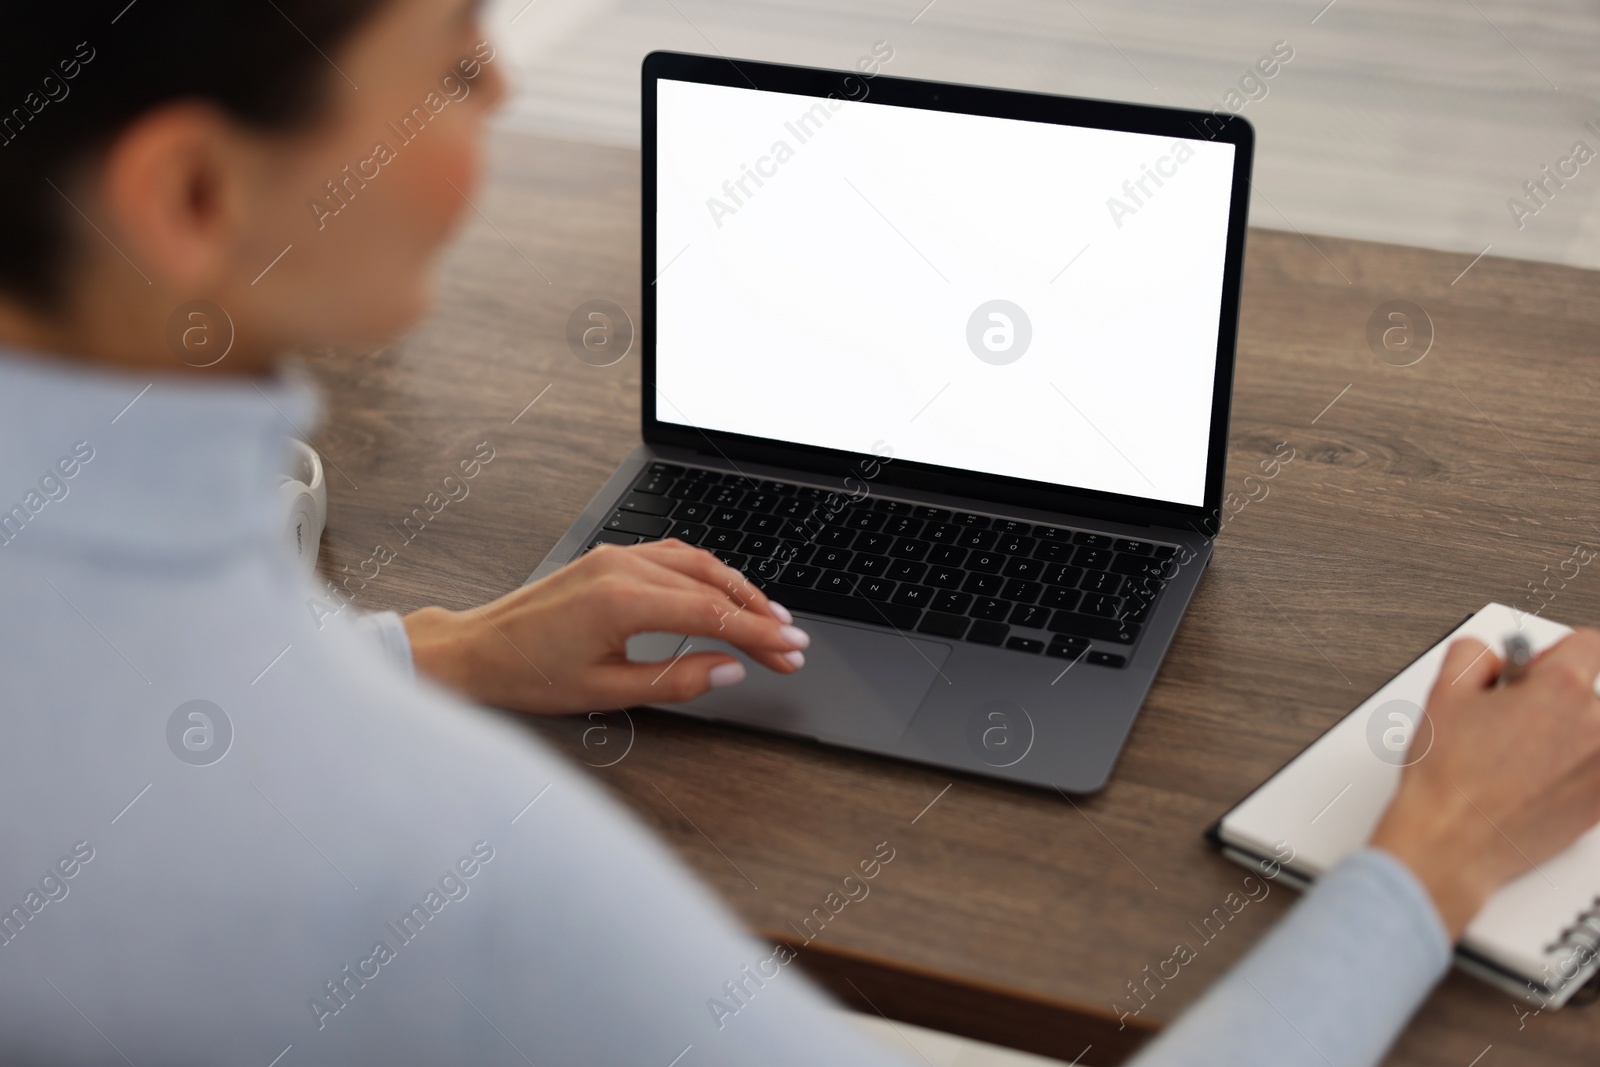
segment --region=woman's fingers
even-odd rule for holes
[[[623,662],[600,668],[595,677],[594,703],[609,706],[635,706],[655,703],[684,702],[699,696],[711,689],[736,684],[747,675],[744,665],[726,653],[692,652],[671,660],[656,662]]]
[[[785,623],[793,621],[787,610],[776,604],[739,571],[721,562],[712,553],[673,538],[629,547],[629,552],[715,587],[730,599],[747,607],[773,616]]]
[[[803,650],[810,642],[809,635],[797,627],[729,600],[714,589],[703,584],[689,588],[637,581],[620,575],[601,578],[594,583],[595,600],[616,633],[624,637],[641,632],[660,631],[721,639],[780,670],[794,670],[796,657],[783,658],[784,654]]]
[[[649,589],[665,589],[707,597],[716,604],[717,632],[702,635],[720,637],[738,645],[757,662],[778,673],[790,673],[804,664],[803,649],[810,639],[791,623],[792,615],[768,601],[764,605],[755,599],[759,592],[743,575],[701,550],[675,541],[625,547],[606,554],[606,571],[626,579],[641,597]],[[775,623],[778,632],[787,636],[786,644],[776,649],[745,645],[737,635],[744,630],[729,632],[729,620],[749,614],[767,624]],[[612,615],[612,624],[621,626],[623,639],[636,631],[637,620],[631,614]],[[646,629],[673,629],[657,623],[648,623]],[[774,626],[757,624],[757,629],[771,631]],[[653,552],[644,551],[645,547],[666,545]]]
[[[1577,630],[1563,638],[1540,655],[1529,668],[1529,680],[1551,690],[1553,696],[1571,699],[1579,709],[1591,707],[1596,699],[1593,686],[1600,673],[1600,631],[1586,628]]]
[[[1474,638],[1461,638],[1451,643],[1447,649],[1435,688],[1436,692],[1469,692],[1485,688],[1498,676],[1502,667],[1501,659],[1491,651],[1485,643]]]

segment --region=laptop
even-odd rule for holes
[[[1104,786],[1209,560],[1221,507],[1253,143],[1252,127],[1235,116],[659,51],[642,65],[642,439],[529,578],[536,581],[593,547],[675,537],[712,551],[790,609],[812,637],[803,670],[779,676],[716,640],[661,633],[630,638],[629,659],[665,662],[688,650],[726,650],[747,663],[744,682],[662,710],[980,775],[1082,794]]]

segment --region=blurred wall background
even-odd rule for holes
[[[1235,107],[1257,127],[1258,145],[1251,222],[1264,227],[1418,245],[1461,252],[1463,266],[1487,247],[1494,254],[1600,268],[1600,161],[1577,163],[1575,145],[1600,153],[1600,4],[1575,0],[1168,0],[1135,4],[1072,0],[661,0],[493,0],[489,19],[517,75],[517,92],[498,120],[503,127],[583,141],[638,145],[638,63],[653,48],[833,67],[852,67],[881,40],[895,50],[882,73],[1204,109]],[[1268,79],[1254,68],[1280,41],[1294,54]],[[1538,200],[1525,189],[1529,181],[1545,183]]]

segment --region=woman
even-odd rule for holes
[[[648,630],[719,634],[774,671],[800,670],[806,638],[787,613],[705,553],[676,542],[592,552],[555,575],[476,610],[353,619],[306,610],[315,593],[281,547],[275,483],[288,432],[315,424],[316,395],[275,361],[294,345],[368,345],[403,333],[429,305],[432,261],[459,220],[476,180],[484,120],[505,89],[472,0],[274,0],[273,4],[116,0],[9,11],[0,58],[0,251],[0,508],[0,585],[4,606],[0,927],[0,1059],[44,1063],[878,1063],[893,1057],[850,1031],[774,947],[754,944],[640,827],[524,732],[474,704],[546,714],[690,697],[743,676],[728,655],[690,654],[668,672],[624,660],[625,637]],[[1411,769],[1370,846],[1329,874],[1254,953],[1141,1057],[1147,1067],[1189,1062],[1373,1064],[1448,964],[1450,945],[1495,886],[1557,851],[1600,817],[1600,634],[1583,630],[1540,658],[1524,683],[1495,690],[1499,661],[1475,644],[1454,647],[1432,700],[1435,748]],[[177,358],[170,332],[197,301],[227,309],[237,336],[225,360],[199,371]]]

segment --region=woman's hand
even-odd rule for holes
[[[1593,689],[1600,666],[1600,631],[1588,629],[1573,633],[1535,659],[1523,680],[1495,688],[1503,664],[1479,641],[1464,638],[1451,644],[1425,710],[1434,730],[1431,750],[1404,771],[1399,788],[1370,842],[1404,861],[1426,888],[1453,939],[1458,937],[1495,888],[1555,855],[1600,819],[1600,702]]]
[[[477,702],[523,712],[554,714],[688,700],[712,688],[734,684],[745,677],[744,665],[726,653],[691,651],[668,663],[627,661],[624,642],[633,634],[660,631],[721,639],[741,649],[757,662],[783,674],[799,670],[810,637],[793,624],[790,614],[709,552],[670,538],[633,546],[600,546],[550,575],[481,607],[455,612],[433,606],[404,617],[416,669]]]

